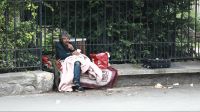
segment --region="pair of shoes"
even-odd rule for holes
[[[84,92],[84,88],[79,85],[75,85],[73,88],[73,91],[78,92]]]

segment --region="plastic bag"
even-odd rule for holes
[[[94,54],[90,54],[91,59],[93,63],[95,63],[100,69],[104,69],[108,68],[109,62],[109,53],[108,52],[104,52],[102,53]]]

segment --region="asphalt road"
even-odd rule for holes
[[[189,85],[180,86],[180,85],[171,89],[165,88],[159,89],[152,87],[131,87],[117,88],[105,90],[88,90],[83,93],[74,93],[76,92],[68,93],[59,93],[53,92],[49,93],[32,95],[14,96],[0,97],[0,111],[62,111],[66,110],[71,111],[196,111],[200,111],[200,85],[195,85],[192,87]]]

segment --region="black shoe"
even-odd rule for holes
[[[73,90],[76,92],[84,92],[84,88],[79,85],[77,85],[73,87]]]

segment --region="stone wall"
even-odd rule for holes
[[[29,71],[27,72],[20,72],[10,73],[0,74],[0,96],[13,95],[29,94],[36,93],[40,93],[47,92],[52,90],[53,86],[54,75],[51,73],[43,71]]]

